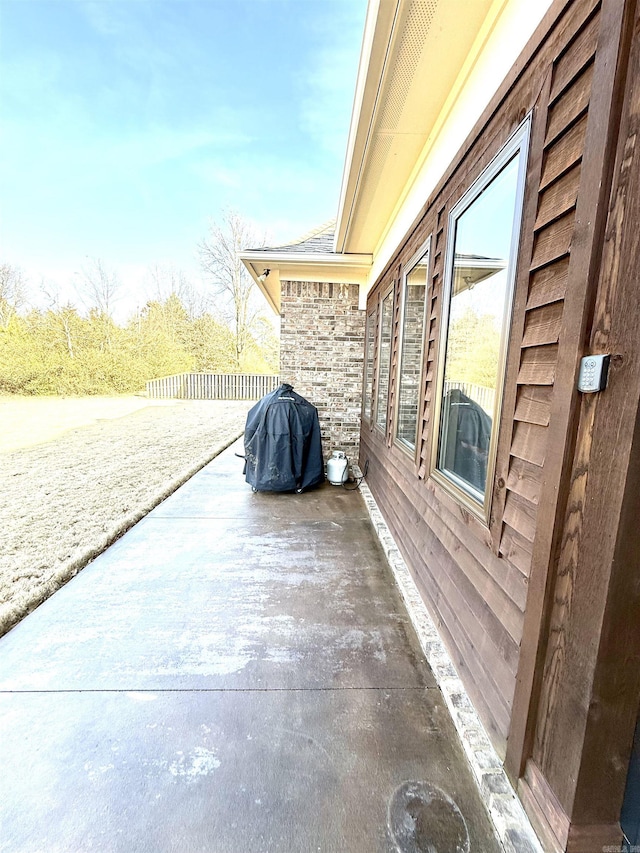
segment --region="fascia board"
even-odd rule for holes
[[[552,0],[537,0],[536,4],[527,0],[494,0],[483,24],[429,138],[403,190],[373,251],[374,258],[371,279],[373,285],[407,234],[413,231],[426,201],[434,190],[451,163],[451,152],[462,151],[477,122],[531,38],[552,5]]]
[[[341,267],[346,266],[369,268],[372,262],[372,255],[363,253],[343,254],[339,253],[331,254],[324,253],[294,252],[280,253],[276,251],[262,251],[258,252],[243,252],[238,255],[243,262],[256,263],[267,267],[269,262],[277,263],[281,266],[289,264],[309,264]]]
[[[350,126],[339,201],[334,246],[336,251],[343,251],[353,207],[373,125],[374,118],[400,7],[404,0],[370,0],[367,12]]]
[[[271,308],[276,314],[280,315],[280,280],[277,271],[275,271],[272,277],[271,271],[266,281],[260,278],[265,267],[264,263],[261,261],[255,264],[240,256],[240,259],[263,295]]]
[[[280,279],[305,280],[317,280],[353,283],[360,285],[367,285],[373,261],[372,254],[355,254],[349,255],[300,252],[279,253],[275,251],[262,251],[252,252],[248,251],[239,254],[238,256],[274,311],[280,314]],[[266,279],[261,278],[265,269],[269,269],[269,274]]]

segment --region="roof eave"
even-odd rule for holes
[[[367,284],[373,260],[372,256],[367,254],[354,254],[295,252],[262,251],[261,250],[240,252],[238,256],[274,311],[280,314],[280,286],[282,280],[305,281],[322,281],[363,285]]]
[[[334,241],[335,252],[343,252],[355,201],[366,149],[384,69],[387,59],[400,4],[404,0],[370,0],[366,17],[345,159]]]
[[[509,5],[511,18],[525,0],[451,0],[438,0],[434,4],[416,3],[411,0],[372,0],[367,18],[342,182],[334,245],[335,251],[378,253],[389,229],[400,213],[425,163],[460,94],[475,77],[477,61],[494,31]],[[433,169],[442,168],[436,158]]]

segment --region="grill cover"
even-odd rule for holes
[[[245,479],[256,491],[302,491],[321,484],[325,479],[320,429],[317,409],[305,399],[294,391],[291,385],[283,383],[279,388],[263,397],[248,413],[244,435],[245,461]]]

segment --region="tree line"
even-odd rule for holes
[[[156,293],[122,325],[115,322],[113,314],[121,283],[102,261],[94,260],[83,266],[79,291],[81,306],[60,300],[54,289],[43,286],[42,293],[48,307],[29,307],[26,283],[20,271],[9,264],[0,264],[0,394],[59,395],[119,394],[141,391],[149,379],[185,372],[250,373],[277,373],[279,350],[277,335],[261,310],[254,283],[236,259],[237,250],[244,247],[252,236],[237,214],[225,214],[224,227],[213,225],[210,236],[198,246],[201,262],[211,284],[208,296],[196,291],[180,272],[154,267],[148,274]]]

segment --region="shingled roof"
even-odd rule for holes
[[[333,219],[303,235],[299,238],[288,244],[274,247],[265,247],[252,251],[257,251],[274,252],[286,254],[334,254],[334,238],[336,222]]]
[[[366,282],[371,268],[371,255],[354,253],[348,254],[334,251],[335,220],[331,220],[290,242],[280,246],[249,249],[240,252],[239,257],[273,309],[280,313],[281,280],[337,282],[351,283],[360,285]]]

